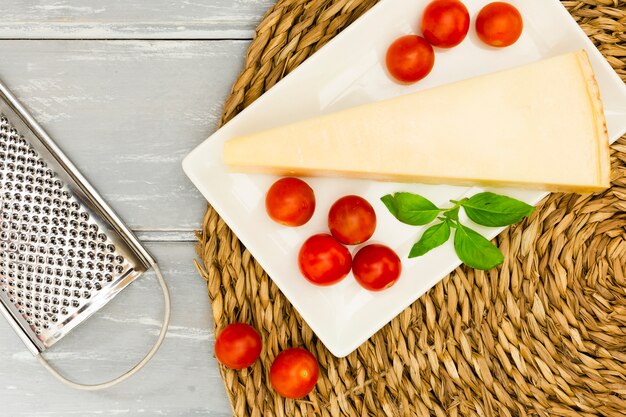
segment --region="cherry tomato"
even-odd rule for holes
[[[316,358],[308,351],[302,348],[292,348],[283,351],[277,355],[272,364],[270,370],[270,381],[273,389],[281,395],[287,398],[296,399],[303,398],[312,391],[317,382],[319,374],[319,367]]]
[[[390,45],[387,51],[386,58],[386,62],[387,68],[392,77],[403,83],[414,83],[426,77],[431,71],[434,65],[434,52],[432,46],[422,37],[415,35],[407,35],[399,38]]]
[[[252,327],[244,323],[232,323],[223,329],[217,337],[215,345],[215,353],[219,362],[229,368],[236,369],[243,369],[248,367],[254,363],[258,358],[262,349],[262,342],[259,333]]]
[[[490,46],[499,47],[506,47],[515,43],[521,35],[523,28],[523,20],[521,14],[515,7],[508,3],[502,2],[493,2],[482,8],[476,19],[476,28],[477,34],[482,41]]]
[[[339,199],[331,206],[328,219],[328,226],[332,235],[341,243],[349,245],[354,245],[362,243],[368,240],[374,233],[376,226],[376,215],[374,210],[370,204],[364,199],[358,196],[353,195],[349,195]]]
[[[309,221],[313,214],[315,209],[315,198],[314,193],[310,186],[305,182],[297,178],[287,177],[276,181],[269,189],[266,196],[266,210],[271,219],[279,223],[288,226],[300,226]]]
[[[378,244],[371,244],[360,249],[354,257],[353,266],[353,273],[358,283],[366,289],[373,291],[380,291],[389,288],[397,281],[400,276],[402,268],[401,262],[398,256],[393,250],[386,246]]]
[[[426,8],[423,15],[421,26],[424,38],[432,45],[443,48],[450,48],[456,46],[462,42],[466,36],[468,32],[470,24],[470,18],[468,10],[462,2],[458,0],[433,0]]]
[[[299,253],[299,265],[301,272],[305,278],[315,285],[326,286],[334,284],[342,280],[349,272],[351,268],[351,255],[349,251],[334,238],[328,234],[318,234],[311,237],[304,242]]]

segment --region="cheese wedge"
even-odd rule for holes
[[[232,170],[290,175],[329,175],[391,181],[469,185],[507,186],[553,191],[593,192],[609,187],[610,162],[608,138],[600,95],[588,57],[584,51],[564,55],[516,68],[334,113],[230,140],[224,144],[224,161]]]

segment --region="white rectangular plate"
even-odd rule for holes
[[[460,264],[450,242],[421,258],[407,259],[408,251],[424,230],[399,223],[391,216],[380,201],[380,196],[399,191],[420,193],[439,205],[478,190],[465,187],[435,186],[378,182],[337,178],[311,178],[306,180],[316,192],[317,210],[311,221],[300,228],[282,227],[271,221],[265,213],[264,194],[277,177],[229,173],[222,161],[223,143],[231,138],[366,103],[380,100],[524,64],[584,48],[588,52],[597,77],[604,103],[610,137],[613,142],[626,131],[626,87],[563,7],[557,0],[511,0],[524,16],[525,26],[522,37],[511,47],[497,50],[481,44],[472,28],[462,45],[450,50],[436,50],[436,66],[427,78],[412,86],[399,85],[390,80],[383,65],[386,48],[398,36],[418,31],[419,18],[428,0],[383,0],[308,60],[194,150],[183,162],[185,172],[249,250],[334,356],[342,357],[349,354]],[[298,271],[297,254],[302,243],[313,234],[327,231],[326,223],[328,210],[335,200],[348,193],[364,196],[375,208],[379,224],[372,240],[392,247],[403,258],[403,274],[395,286],[381,293],[372,293],[360,288],[351,275],[337,285],[330,287],[316,287],[306,281]],[[535,205],[546,193],[514,190],[499,190]],[[489,0],[464,0],[473,18]],[[476,228],[488,238],[494,238],[502,229]]]

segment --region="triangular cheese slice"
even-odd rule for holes
[[[224,162],[235,171],[275,173],[281,175],[329,175],[394,181],[470,185],[508,186],[555,191],[593,192],[609,187],[610,166],[608,137],[598,88],[586,52],[579,51],[516,68],[334,113],[230,140],[224,145]]]

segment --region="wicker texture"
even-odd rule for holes
[[[507,258],[500,268],[486,272],[458,268],[347,358],[337,360],[325,348],[213,209],[208,207],[199,237],[198,252],[203,262],[196,264],[207,283],[217,330],[236,320],[251,323],[263,334],[264,348],[260,361],[246,371],[220,370],[236,416],[489,416],[626,416],[626,137],[612,146],[612,189],[598,195],[553,194],[545,199],[531,218],[499,235],[497,243]],[[264,16],[248,52],[244,69],[224,107],[223,123],[229,120],[374,4],[374,0],[281,0]],[[626,3],[622,0],[587,0],[562,2],[624,80],[626,80]],[[286,400],[273,394],[268,381],[269,364],[281,349],[302,345],[316,354],[322,369],[317,389],[302,401]]]

